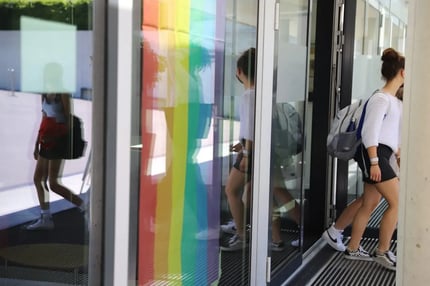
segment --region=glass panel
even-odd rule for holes
[[[91,1],[66,1],[0,1],[0,67],[0,125],[0,136],[2,140],[0,172],[0,193],[2,204],[0,211],[0,285],[27,285],[52,283],[66,285],[88,285],[88,243],[87,206],[90,187],[90,165],[92,122],[92,38]],[[79,118],[76,122],[71,115],[75,115]],[[83,139],[87,142],[71,139],[72,135],[74,139]],[[83,153],[77,151],[84,146]]]
[[[301,219],[303,146],[304,142],[303,129],[304,109],[306,96],[308,48],[307,44],[308,16],[308,0],[280,0],[280,19],[278,40],[276,97],[274,101],[272,128],[272,156],[271,179],[273,199],[272,214],[272,265],[273,273],[280,270],[282,265],[286,264],[294,255],[299,253]]]
[[[380,21],[379,12],[376,8],[372,7],[369,3],[366,7],[366,13],[365,24],[366,22],[364,37],[364,55],[373,55],[378,53],[378,46]]]
[[[134,127],[132,137],[133,144],[132,158],[139,158],[131,168],[141,170],[135,184],[139,191],[138,253],[137,280],[138,285],[209,285],[218,283],[225,285],[249,285],[249,249],[246,243],[247,235],[234,251],[220,251],[220,247],[226,247],[238,228],[246,229],[246,199],[242,200],[248,193],[244,177],[235,182],[239,186],[231,191],[242,209],[239,214],[244,222],[239,224],[230,223],[232,206],[228,203],[225,188],[237,154],[231,152],[230,145],[238,143],[240,130],[239,113],[245,87],[236,80],[236,62],[243,51],[256,45],[257,1],[242,0],[226,1],[143,0],[141,20],[141,97],[135,99],[132,117]],[[220,224],[225,224],[224,232],[220,231]]]
[[[383,85],[380,74],[380,64],[381,66],[380,53],[388,47],[392,47],[404,53],[405,45],[407,4],[396,1],[384,1],[387,3],[379,3],[378,7],[372,6],[371,1],[366,1],[362,0],[357,2],[356,18],[355,42],[353,74],[352,102],[361,99],[366,99],[371,95],[373,91],[379,88]],[[351,201],[362,194],[363,188],[361,173],[356,163],[352,160],[349,161],[348,184],[348,200]],[[379,32],[379,48],[375,48],[373,44],[377,39]]]

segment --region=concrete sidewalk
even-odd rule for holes
[[[40,211],[36,191],[34,185],[23,186],[0,191],[0,201],[2,202],[2,206],[0,209],[0,229],[5,229],[27,222],[34,220],[40,216]],[[89,182],[83,182],[83,173],[65,177],[64,176],[61,180],[64,185],[71,189],[74,193],[79,194],[82,187],[82,196],[85,197],[89,188]],[[54,213],[67,209],[75,207],[75,206],[53,192],[49,192],[49,197],[51,205],[51,212]]]

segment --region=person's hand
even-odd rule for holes
[[[371,165],[370,168],[370,179],[376,182],[380,182],[381,178],[381,172],[380,168],[378,164],[374,165]]]
[[[241,143],[238,143],[234,145],[230,145],[230,151],[233,152],[239,152],[241,151],[243,147]]]

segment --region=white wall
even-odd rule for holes
[[[23,93],[17,92],[13,95],[8,91],[0,90],[0,137],[2,141],[0,151],[1,164],[0,165],[0,191],[14,187],[33,184],[33,174],[35,166],[35,161],[32,154],[33,153],[36,136],[41,120],[41,99],[39,94]],[[84,131],[84,138],[88,142],[85,157],[78,159],[65,161],[63,174],[66,175],[74,174],[83,172],[91,149],[92,111],[92,102],[87,100],[73,99],[73,105],[74,113],[82,119]]]

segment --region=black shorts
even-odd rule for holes
[[[377,148],[377,155],[379,159],[378,163],[381,171],[381,182],[390,180],[397,177],[395,170],[391,167],[390,162],[390,158],[393,153],[392,149],[388,146],[383,144],[379,144]],[[370,174],[370,162],[367,150],[362,143],[358,148],[354,158],[357,162],[362,172],[363,177],[363,181],[370,184],[374,184],[379,183],[374,181],[369,178]]]
[[[252,154],[248,154],[248,164],[246,172],[248,179],[247,179],[249,182],[252,172]],[[241,152],[239,153],[238,154],[236,160],[234,164],[234,168],[235,168],[240,171],[240,164],[243,158],[243,153]]]

